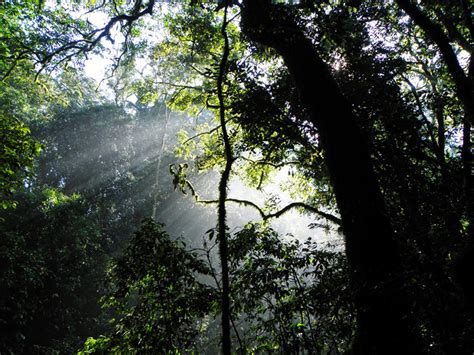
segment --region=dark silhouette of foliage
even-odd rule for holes
[[[15,197],[18,202],[16,209],[11,209],[0,212],[2,220],[0,228],[0,282],[1,286],[0,299],[0,350],[6,353],[46,353],[58,351],[64,353],[74,352],[88,334],[100,331],[99,325],[100,309],[98,305],[100,284],[104,275],[105,259],[104,250],[106,243],[93,217],[88,212],[87,204],[77,196],[69,197],[53,189],[19,192]]]

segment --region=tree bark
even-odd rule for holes
[[[357,332],[353,346],[353,352],[359,354],[370,354],[419,352],[419,344],[411,329],[408,303],[399,279],[401,268],[401,263],[395,239],[384,205],[378,182],[375,175],[367,145],[358,126],[350,104],[341,93],[327,65],[322,61],[311,42],[284,8],[272,5],[269,0],[248,0],[243,2],[242,15],[242,27],[245,34],[252,40],[276,50],[283,59],[299,92],[301,101],[310,114],[312,123],[317,127],[321,143],[325,153],[325,158],[341,215],[347,255],[352,270],[351,279],[355,294],[355,300],[357,311]]]
[[[220,178],[219,187],[218,218],[218,230],[219,252],[221,264],[222,281],[221,298],[222,343],[222,350],[224,355],[230,355],[232,347],[231,345],[230,324],[231,320],[230,307],[230,288],[229,277],[228,254],[227,228],[226,213],[227,188],[234,159],[231,145],[226,126],[226,118],[224,94],[223,88],[225,80],[228,62],[228,58],[230,50],[227,32],[227,3],[224,4],[224,15],[221,30],[221,34],[224,40],[224,46],[221,60],[219,66],[219,72],[217,80],[217,86],[219,105],[219,116],[222,134],[226,160],[225,166]]]

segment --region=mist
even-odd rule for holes
[[[218,170],[199,171],[193,161],[180,158],[175,153],[180,143],[176,137],[178,132],[183,129],[193,133],[195,120],[181,113],[171,112],[162,103],[155,107],[145,108],[131,115],[116,107],[107,106],[63,113],[56,117],[55,129],[36,133],[43,143],[44,151],[39,163],[39,180],[47,184],[61,188],[69,194],[76,193],[98,200],[112,198],[113,204],[107,208],[112,218],[126,225],[129,233],[138,227],[140,220],[153,217],[158,222],[163,224],[170,235],[181,238],[192,246],[200,246],[205,232],[217,226],[216,204],[198,204],[189,191],[181,191],[173,185],[173,176],[170,172],[170,165],[188,164],[186,177],[203,200],[217,200],[217,187],[220,176]],[[340,244],[340,236],[335,231],[309,227],[318,220],[310,215],[303,215],[295,210],[291,210],[279,218],[269,221],[269,225],[287,238],[305,239],[311,237],[321,243]],[[279,173],[277,180],[263,187],[261,191],[249,187],[234,174],[229,185],[229,198],[245,199],[263,207],[268,196],[279,197],[279,209],[292,201],[288,194],[279,188],[284,179]],[[249,222],[262,220],[258,211],[251,207],[227,202],[229,231],[234,232]],[[120,240],[127,236],[115,236]]]

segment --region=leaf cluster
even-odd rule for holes
[[[121,256],[114,260],[109,270],[107,278],[112,288],[104,301],[104,305],[115,310],[117,319],[114,323],[115,332],[107,344],[107,351],[155,351],[159,348],[161,353],[172,353],[190,351],[195,346],[194,339],[204,325],[203,319],[210,309],[217,296],[216,290],[198,280],[211,271],[196,254],[186,251],[182,242],[171,240],[161,225],[146,219],[135,234]],[[85,352],[103,351],[103,341],[97,342],[90,340],[85,345]]]

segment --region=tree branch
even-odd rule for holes
[[[279,163],[275,163],[269,162],[265,160],[254,160],[243,156],[239,156],[238,159],[241,159],[257,165],[267,165],[275,168],[279,168],[290,165],[301,165],[301,162],[297,161],[286,161]]]
[[[471,124],[474,124],[474,94],[469,80],[465,74],[451,45],[449,39],[443,31],[441,27],[435,23],[413,3],[409,0],[396,0],[396,2],[410,17],[426,34],[438,47],[456,86],[456,90],[459,97],[463,103],[467,118]]]
[[[401,75],[401,76],[407,84],[409,87],[412,94],[414,98],[419,112],[423,122],[424,122],[427,127],[428,132],[431,140],[436,149],[437,150],[439,149],[438,144],[434,135],[432,131],[433,125],[426,116],[423,110],[423,106],[421,100],[419,96],[416,88],[413,84],[408,78],[403,75]]]
[[[136,11],[139,7],[138,5],[132,14],[122,14],[112,17],[106,25],[99,29],[95,29],[85,35],[80,39],[66,43],[52,52],[46,54],[40,59],[38,58],[37,63],[41,65],[40,73],[53,58],[63,53],[66,53],[72,50],[72,53],[67,54],[60,62],[67,60],[77,55],[89,52],[96,47],[101,40],[105,37],[110,37],[110,33],[113,27],[118,23],[127,22],[122,28],[126,26],[130,27],[136,20],[148,14],[153,15],[153,10],[156,0],[150,0],[146,6],[142,11]],[[141,4],[141,0],[137,4]]]

